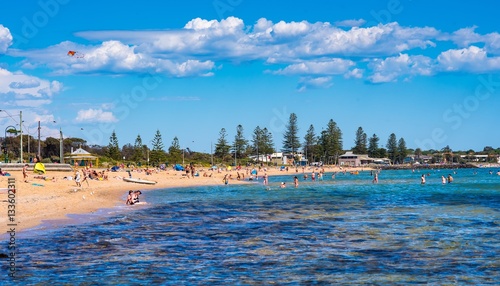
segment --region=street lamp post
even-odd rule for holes
[[[60,149],[60,162],[61,164],[64,163],[63,152],[63,134],[61,126],[60,128],[60,147],[59,145]],[[56,120],[55,122],[54,120],[53,123],[57,124]]]
[[[22,129],[22,111],[19,112],[20,119],[19,123],[20,127],[20,137],[21,135],[20,142],[20,163],[23,163],[23,146]],[[2,111],[4,112],[12,119],[17,123],[17,122],[10,113],[5,110],[0,110],[0,112]]]
[[[28,141],[27,148],[27,152],[30,153],[30,143],[32,135],[30,130],[29,126],[23,126],[27,129]]]
[[[8,163],[8,158],[7,141],[7,133],[10,129],[11,132],[8,133],[14,133],[17,134],[17,131],[15,127],[13,126],[7,126],[5,130],[4,139],[4,162],[7,163]],[[13,129],[15,131],[13,132],[12,131]]]

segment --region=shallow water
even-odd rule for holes
[[[17,281],[21,284],[49,283],[68,284],[157,284],[188,285],[227,284],[231,285],[306,284],[494,284],[500,280],[500,176],[488,174],[488,169],[462,169],[453,174],[451,170],[431,171],[426,185],[420,185],[420,173],[408,171],[383,171],[379,176],[379,184],[372,184],[369,171],[354,175],[338,174],[334,180],[328,173],[324,181],[306,182],[300,176],[300,187],[292,188],[294,173],[270,178],[270,187],[263,187],[260,181],[252,185],[159,190],[145,192],[142,197],[149,202],[148,206],[96,218],[94,223],[69,225],[39,234],[33,231],[24,239],[18,234]],[[442,185],[440,177],[449,173],[454,176],[454,183]],[[278,187],[282,180],[290,186],[282,190]],[[2,266],[2,277],[7,280],[7,268]]]

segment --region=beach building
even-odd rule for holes
[[[478,154],[471,154],[469,155],[460,155],[461,159],[467,162],[493,162],[500,163],[500,156],[498,155]]]
[[[373,159],[373,163],[375,164],[382,165],[389,165],[391,164],[391,160],[388,158],[376,158],[378,159]]]
[[[69,162],[72,166],[76,165],[81,166],[92,166],[96,167],[98,166],[98,162],[99,160],[97,156],[94,156],[90,153],[81,148],[79,148],[74,151],[72,151],[70,155],[64,158],[70,160]]]
[[[283,165],[287,164],[288,160],[287,156],[280,152],[281,153],[264,154],[260,154],[259,156],[253,155],[248,157],[251,159],[259,162],[266,163],[270,163],[274,165]]]
[[[248,157],[251,159],[259,162],[266,163],[270,163],[274,165],[293,165],[294,163],[294,159],[292,154],[288,154],[281,152],[275,152],[277,153],[267,154],[262,154],[258,156],[254,155]],[[305,160],[307,163],[307,160],[303,158],[303,154],[299,153],[295,153],[295,157],[297,157],[299,161],[300,162]]]
[[[344,154],[340,156],[339,155],[338,161],[340,166],[359,166],[374,163],[374,159],[365,154],[355,154],[351,151],[349,151]]]

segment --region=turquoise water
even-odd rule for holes
[[[329,173],[322,181],[306,182],[300,177],[300,188],[292,188],[294,172],[284,176],[270,178],[270,188],[259,184],[160,190],[143,192],[142,199],[148,201],[149,206],[121,208],[101,217],[93,217],[91,223],[69,225],[40,233],[18,234],[18,269],[16,281],[6,276],[7,268],[2,265],[2,280],[27,284],[90,284],[247,285],[274,285],[417,284],[426,283],[438,285],[470,284],[475,285],[497,284],[500,278],[500,177],[486,169],[461,169],[457,170],[425,171],[430,174],[425,185],[420,185],[421,173],[408,171],[381,171],[378,184],[372,184],[369,171],[359,175],[339,174],[333,181]],[[452,173],[454,183],[442,185],[440,177]],[[278,187],[280,181],[286,181],[289,186],[283,190]]]

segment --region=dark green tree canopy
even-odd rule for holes
[[[159,130],[157,130],[154,137],[152,141],[151,140],[152,149],[150,153],[150,160],[153,164],[153,165],[157,166],[162,163],[164,163],[166,159],[166,155],[164,149],[164,147],[161,134]]]
[[[171,144],[171,145],[168,150],[169,154],[169,159],[171,162],[176,164],[182,162],[182,151],[180,145],[179,140],[177,136],[175,136],[172,141]]]
[[[215,146],[215,150],[214,155],[219,158],[223,161],[228,158],[230,147],[232,147],[228,145],[228,142],[226,138],[227,136],[225,128],[222,128],[219,133],[219,137],[217,142]]]
[[[375,134],[373,134],[371,138],[370,136],[369,143],[369,144],[367,152],[370,158],[383,158],[379,152],[379,137]]]
[[[314,150],[317,149],[318,139],[317,135],[315,134],[315,130],[313,125],[311,124],[304,138],[304,153],[307,159],[311,162],[312,162],[312,158],[314,157]]]
[[[300,148],[301,144],[298,136],[298,132],[297,117],[295,113],[291,113],[289,119],[289,121],[286,127],[283,140],[283,147],[282,151],[286,153],[294,153]]]
[[[245,138],[243,133],[243,129],[242,125],[238,125],[236,129],[236,133],[234,142],[232,148],[233,154],[236,153],[236,157],[241,159],[245,157],[246,155],[246,151],[248,143],[248,142]]]
[[[110,141],[108,146],[107,155],[110,158],[116,160],[120,160],[121,158],[121,154],[118,142],[118,139],[116,134],[114,130],[113,131],[110,137]]]
[[[322,151],[324,152],[324,162],[328,163],[338,159],[338,156],[342,154],[343,150],[342,145],[342,132],[333,119],[329,119],[331,120],[328,122],[326,130],[323,130],[320,137],[320,143],[322,147]]]
[[[363,131],[362,127],[359,127],[356,132],[355,141],[354,140],[355,145],[352,149],[353,153],[356,154],[366,154],[368,153],[367,144],[367,136],[365,132]]]
[[[398,153],[398,149],[396,135],[393,133],[391,133],[389,137],[386,145],[387,151],[388,156],[392,163],[395,163],[397,159]]]

